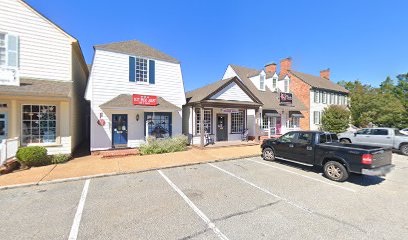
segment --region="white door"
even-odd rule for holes
[[[6,122],[8,121],[7,118],[7,113],[3,112],[0,112],[0,141],[7,138],[8,123]]]

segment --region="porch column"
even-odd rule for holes
[[[203,147],[204,147],[205,143],[204,145],[204,138],[205,134],[204,127],[204,108],[202,107],[200,107],[200,146]]]
[[[260,129],[261,117],[262,107],[259,107],[259,109],[255,109],[255,142],[258,143],[259,143],[260,139],[259,140],[260,134]]]

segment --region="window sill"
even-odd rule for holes
[[[148,82],[136,82],[138,81],[134,82],[137,84],[135,85],[150,85],[150,83]]]
[[[32,143],[30,144],[22,144],[22,146],[35,146],[50,147],[60,147],[64,146],[62,144],[54,143]]]

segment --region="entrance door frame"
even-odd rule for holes
[[[129,125],[128,120],[129,122],[128,114],[112,114],[112,147],[115,148],[124,148],[128,147],[129,136],[128,125]],[[126,132],[127,130],[126,139],[126,144],[116,144],[115,146],[114,137],[114,128],[115,130],[114,123],[114,116],[118,116],[119,115],[126,116]]]
[[[8,112],[0,112],[0,114],[4,114],[4,120],[2,118],[0,121],[4,121],[5,124],[4,123],[5,127],[4,125],[5,128],[4,131],[5,135],[0,136],[0,143],[1,141],[1,140],[9,138],[8,137]]]
[[[228,137],[229,131],[228,132],[229,123],[228,114],[224,113],[217,113],[216,116],[216,122],[215,120],[216,126],[216,141],[228,141]],[[220,116],[224,116],[226,120],[225,122],[226,134],[226,139],[224,140],[219,140],[218,131],[218,117]]]

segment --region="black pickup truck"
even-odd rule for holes
[[[292,131],[278,138],[267,139],[261,144],[262,152],[262,156],[265,160],[272,161],[276,158],[286,160],[298,162],[309,165],[322,166],[326,177],[332,180],[341,182],[347,180],[350,173],[380,176],[385,176],[394,166],[392,163],[392,149],[373,146],[340,143],[336,134],[317,131]]]

